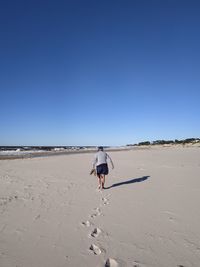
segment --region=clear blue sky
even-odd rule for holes
[[[200,1],[169,0],[161,1],[141,0],[119,1],[115,0],[43,1],[19,1],[1,1],[0,16],[0,28],[1,32],[0,55],[0,145],[120,145],[148,140],[184,138],[189,137],[200,137],[200,11]]]

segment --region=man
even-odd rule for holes
[[[103,147],[98,147],[98,151],[95,155],[95,157],[93,163],[93,168],[94,170],[96,166],[96,171],[99,181],[99,189],[104,189],[105,181],[105,175],[108,175],[109,172],[107,160],[108,158],[111,164],[113,170],[114,166],[114,165],[111,158],[110,157],[107,153],[103,151]]]

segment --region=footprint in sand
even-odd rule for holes
[[[98,237],[101,232],[102,232],[101,229],[100,230],[97,226],[96,228],[94,228],[93,232],[92,230],[91,236],[95,238]]]
[[[39,213],[34,219],[34,220],[38,220],[41,216]]]
[[[105,267],[118,267],[119,266],[118,262],[114,259],[110,258],[108,258],[106,262]]]
[[[147,266],[139,261],[134,261],[132,266],[135,267],[142,267]]]
[[[88,221],[80,223],[84,226],[89,227],[91,226],[91,225],[90,221],[86,220]]]
[[[98,216],[102,214],[100,208],[96,208],[95,211],[95,213],[94,213],[89,217],[94,218],[97,216]]]
[[[101,215],[101,211],[100,208],[96,208],[95,210],[97,214],[97,215]]]
[[[90,247],[90,251],[91,249],[95,255],[100,255],[101,253],[101,251],[99,247],[94,244],[93,243]]]
[[[104,205],[105,205],[109,204],[108,199],[104,197],[102,199]]]

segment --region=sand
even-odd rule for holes
[[[137,267],[170,267],[174,266],[195,267],[200,266],[200,213],[199,209],[200,197],[200,148],[164,147],[147,149],[111,152],[109,154],[115,163],[115,169],[111,171],[106,183],[107,190],[101,191],[97,190],[97,178],[89,175],[93,154],[74,154],[39,158],[8,160],[0,161],[0,267],[79,267],[128,266]]]

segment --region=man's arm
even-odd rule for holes
[[[92,168],[95,169],[97,160],[97,155],[95,155],[92,165]]]
[[[113,169],[114,169],[114,165],[112,160],[110,156],[107,154],[107,156],[110,161],[112,168]]]

